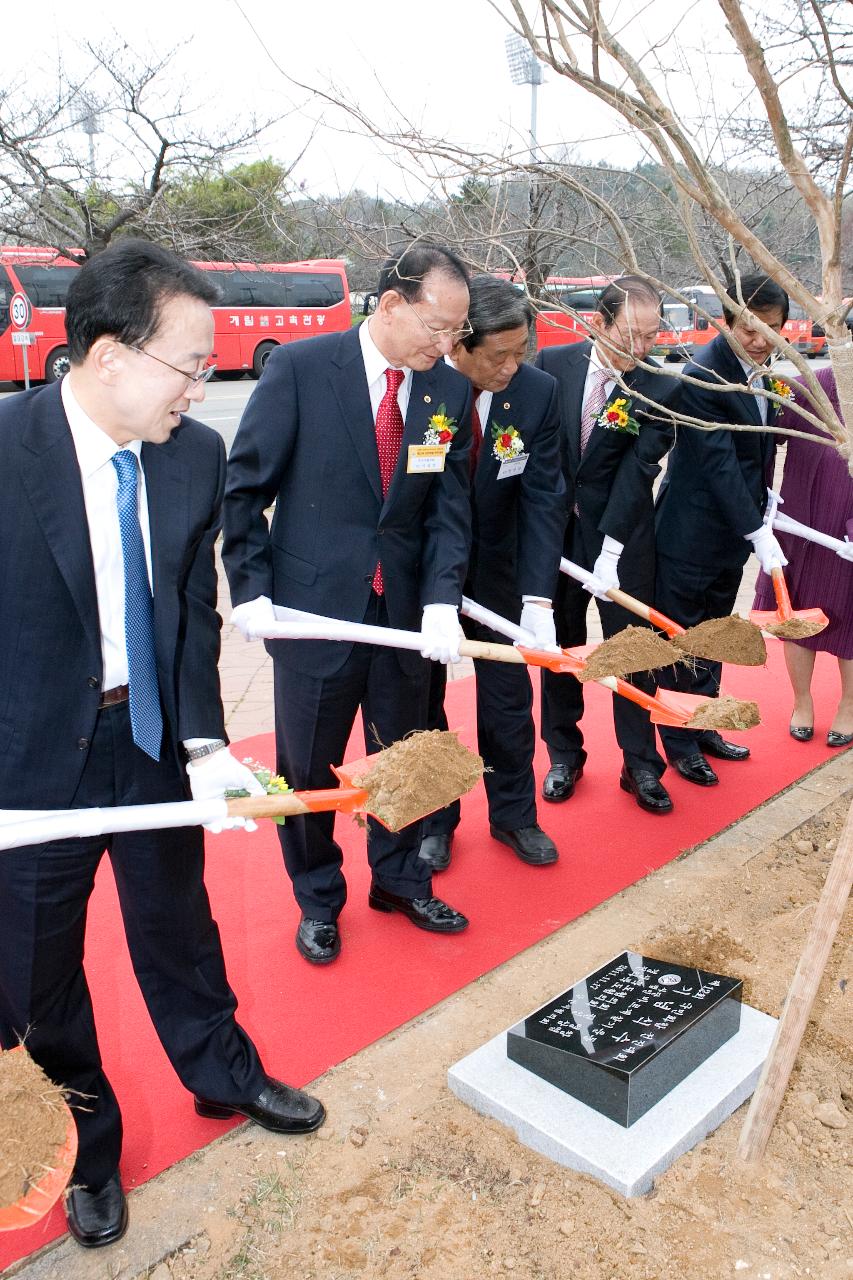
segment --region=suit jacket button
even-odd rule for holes
[[[99,679],[95,676],[91,676],[87,678],[87,683],[90,688],[97,688],[99,685]]]
[[[82,737],[77,740],[77,745],[79,750],[85,750],[89,745],[89,738]]]

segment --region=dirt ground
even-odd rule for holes
[[[219,1175],[243,1191],[225,1211],[212,1191],[203,1232],[144,1273],[156,1280],[341,1280],[345,1277],[460,1280],[497,1274],[544,1280],[570,1275],[578,1280],[710,1280],[740,1274],[762,1280],[807,1276],[830,1280],[853,1277],[853,912],[848,907],[765,1161],[750,1169],[737,1162],[736,1147],[745,1107],[659,1178],[651,1194],[629,1200],[522,1147],[511,1132],[469,1110],[446,1087],[447,1066],[539,1000],[551,968],[566,963],[565,939],[548,940],[537,947],[536,981],[528,973],[532,951],[485,977],[437,1019],[428,1016],[336,1068],[315,1087],[329,1104],[330,1120],[315,1136],[288,1144],[247,1127],[218,1145]],[[577,978],[626,945],[652,956],[742,976],[746,1001],[778,1016],[850,801],[849,793],[796,831],[737,861],[691,873],[689,857],[670,865],[578,922],[574,950],[588,962],[569,976]],[[118,1269],[90,1271],[91,1276],[128,1274]]]

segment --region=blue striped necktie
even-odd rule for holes
[[[153,600],[149,583],[138,509],[138,468],[136,454],[126,449],[113,454],[112,461],[118,476],[117,508],[121,536],[125,590],[125,631],[129,676],[129,701],[133,742],[155,761],[159,760],[163,728],[156,663],[153,617]]]

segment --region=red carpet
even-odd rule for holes
[[[815,678],[816,734],[812,744],[796,744],[786,733],[791,701],[780,645],[771,643],[770,662],[764,670],[727,668],[726,692],[758,700],[765,724],[747,735],[733,735],[753,747],[753,759],[745,764],[716,763],[722,783],[710,796],[669,771],[665,778],[677,808],[665,819],[643,813],[616,785],[621,761],[613,738],[610,694],[590,687],[584,728],[590,761],[574,798],[565,805],[540,805],[540,820],[561,849],[561,862],[543,870],[529,868],[489,838],[483,790],[465,798],[451,869],[436,879],[436,892],[471,917],[471,927],[461,936],[439,939],[418,930],[402,917],[378,915],[367,908],[368,873],[362,831],[348,818],[338,818],[350,896],[342,921],[343,952],[339,961],[324,969],[307,965],[292,944],[298,917],[271,823],[252,836],[238,833],[208,838],[208,886],[223,938],[230,980],[240,999],[239,1018],[256,1040],[269,1070],[300,1086],[692,846],[724,828],[833,754],[822,743],[840,690],[836,662],[819,653]],[[197,1118],[155,1037],[129,966],[108,860],[104,860],[90,908],[87,960],[105,1064],[124,1110],[123,1180],[130,1189],[220,1135],[227,1125]],[[38,1248],[64,1230],[64,1215],[56,1208],[46,1221],[30,1230],[0,1236],[0,1268]],[[474,746],[473,679],[448,685],[448,723]],[[241,742],[237,753],[274,763],[271,734]],[[540,782],[547,768],[547,754],[540,748],[535,769]],[[552,993],[555,975],[543,975],[542,997]],[[349,755],[363,755],[363,744],[354,737]]]

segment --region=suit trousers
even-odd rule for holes
[[[373,754],[426,724],[428,664],[423,660],[421,672],[411,678],[404,672],[393,649],[356,643],[342,667],[332,675],[316,677],[291,671],[286,658],[286,642],[273,642],[277,767],[294,789],[328,788],[338,783],[329,765],[341,763],[358,711],[361,707],[367,752]],[[346,885],[342,870],[342,850],[334,839],[334,812],[290,818],[278,829],[285,865],[298,902],[306,918],[334,922],[346,902]],[[430,869],[418,857],[422,823],[414,823],[393,834],[375,820],[368,818],[367,854],[376,884],[404,897],[431,897]],[[385,598],[372,593],[364,622],[373,625],[389,625]]]
[[[694,626],[707,619],[725,617],[732,613],[743,574],[743,565],[707,566],[681,560],[658,551],[655,602],[658,609],[686,628]],[[703,659],[694,659],[689,663],[667,668],[657,674],[660,687],[701,696],[715,697],[719,694],[722,666],[719,662]],[[673,762],[701,751],[703,731],[660,726],[660,732],[667,758]]]
[[[265,1075],[255,1048],[234,1017],[237,1002],[227,982],[220,940],[203,881],[204,849],[201,828],[126,833],[57,841],[3,853],[0,859],[0,899],[3,905],[3,927],[0,931],[0,1044],[9,1049],[21,1039],[50,1078],[73,1091],[71,1102],[80,1138],[73,1182],[97,1190],[118,1170],[123,1126],[117,1099],[103,1070],[83,962],[87,907],[101,855],[109,853],[133,968],[159,1039],[183,1084],[190,1091],[227,1105],[255,1098],[265,1086]],[[127,703],[100,711],[73,808],[184,800],[179,764],[164,741],[163,760],[158,765],[133,744]]]
[[[484,778],[490,824],[502,830],[514,830],[535,824],[537,818],[533,764],[535,745],[535,728],[532,713],[532,685],[526,668],[506,663],[475,660],[478,749],[487,768]],[[432,729],[448,729],[444,707],[447,668],[434,662],[431,670],[428,725]],[[459,825],[460,805],[458,801],[424,819],[423,835],[448,834]],[[503,639],[492,633],[478,628],[477,639]]]
[[[583,684],[570,674],[559,674],[543,669],[541,677],[542,712],[542,737],[546,743],[552,764],[566,764],[573,768],[582,768],[587,758],[580,724],[584,708]],[[613,715],[616,739],[623,753],[625,764],[629,770],[651,770],[659,779],[667,765],[657,748],[654,726],[647,711],[619,695],[613,694]],[[555,596],[554,606],[557,640],[562,648],[585,644],[587,638],[586,615],[591,595],[578,583],[561,572]],[[613,602],[596,600],[604,638],[608,639],[631,625],[645,625],[642,620]],[[656,689],[655,678],[649,673],[638,673],[629,677],[631,683],[653,696]]]

